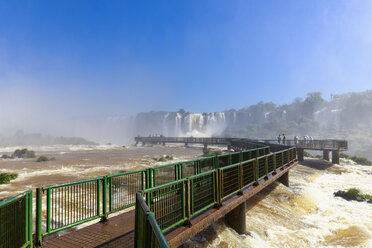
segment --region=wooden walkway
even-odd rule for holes
[[[82,247],[86,248],[101,247],[124,247],[122,248],[130,247],[130,248],[134,247],[134,236],[135,210],[113,217],[111,217],[107,223],[96,223],[91,225],[71,232],[61,236],[54,235],[45,238],[43,243],[45,248],[75,248]]]

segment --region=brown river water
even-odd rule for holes
[[[331,165],[317,160],[307,159],[304,164],[297,166],[290,171],[290,187],[286,187],[278,183],[273,184],[247,202],[246,223],[247,221],[247,235],[239,235],[221,220],[215,223],[185,243],[185,247],[264,247],[278,247],[289,248],[312,247],[372,247],[372,203],[349,201],[332,196],[335,191],[356,187],[366,194],[372,194],[372,166],[361,166],[347,160],[341,160],[341,165]],[[109,146],[62,146],[60,147],[29,147],[37,152],[37,156],[43,155],[56,158],[56,160],[40,163],[34,161],[37,159],[7,160],[0,160],[0,172],[16,172],[20,176],[7,185],[0,185],[0,198],[10,197],[26,190],[42,186],[62,183],[105,175],[123,171],[127,171],[187,160],[200,157],[202,151],[201,147],[193,147],[187,148],[180,146],[129,147]],[[175,160],[166,162],[155,162],[152,157],[159,157],[163,155],[172,155]],[[0,154],[9,154],[14,151],[16,147],[0,148]]]
[[[116,173],[124,171],[129,171],[182,161],[193,159],[202,156],[202,147],[196,147],[168,146],[136,147],[130,146],[126,147],[116,146],[61,146],[57,147],[28,147],[28,149],[35,151],[37,156],[55,157],[56,161],[36,162],[36,158],[32,159],[0,159],[0,173],[18,173],[18,178],[7,184],[0,185],[0,199],[9,197],[30,189],[34,190],[38,187],[58,184],[102,176]],[[15,150],[23,147],[8,147],[6,148],[0,148],[0,154],[5,154],[9,155]],[[173,156],[173,160],[165,162],[156,162],[153,158],[159,158],[164,155],[168,155]]]

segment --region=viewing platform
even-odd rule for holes
[[[126,172],[57,185],[44,186],[36,189],[36,199],[32,200],[32,192],[28,191],[4,202],[0,203],[0,243],[7,247],[136,247],[140,248],[155,247],[177,247],[222,217],[239,234],[246,233],[245,214],[245,202],[270,184],[277,181],[289,187],[289,170],[297,164],[297,151],[301,149],[323,149],[339,151],[347,148],[347,143],[325,141],[312,144],[304,144],[300,142],[294,146],[284,145],[269,141],[229,138],[207,138],[137,137],[135,142],[161,143],[198,143],[206,145],[227,145],[231,152],[216,156],[207,157],[139,170]],[[73,228],[94,220],[100,220],[100,222],[78,229]],[[34,214],[32,204],[37,206]],[[37,216],[34,224],[32,216]]]
[[[332,151],[332,163],[339,164],[340,152],[348,150],[348,140],[333,140],[327,139],[325,140],[286,140],[285,145],[289,146],[293,146],[297,148],[298,155],[298,159],[300,162],[304,161],[304,150],[310,150],[323,151],[323,159],[330,162],[330,154]],[[258,140],[265,143],[278,144],[278,140]]]

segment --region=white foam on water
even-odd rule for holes
[[[239,235],[223,222],[217,222],[205,231],[188,241],[185,247],[287,247],[291,248],[314,247],[372,247],[372,204],[365,202],[347,201],[338,197],[334,197],[333,193],[339,190],[346,190],[353,187],[360,189],[362,193],[372,194],[372,166],[361,166],[347,160],[341,160],[341,165],[334,165],[328,169],[321,171],[300,165],[290,171],[290,188],[277,184],[269,194],[261,197],[247,213],[246,218],[248,235]]]

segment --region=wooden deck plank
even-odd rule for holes
[[[110,218],[107,223],[96,223],[86,227],[76,230],[70,232],[61,236],[55,235],[51,237],[45,237],[43,244],[45,248],[58,248],[60,247],[69,248],[85,247],[83,248],[98,247],[108,247],[134,247],[134,235],[135,211],[133,210],[126,213]]]

